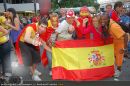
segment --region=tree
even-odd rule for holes
[[[86,6],[92,6],[96,7],[97,10],[99,6],[99,4],[95,3],[95,0],[51,0],[52,2],[52,9],[54,10],[58,8],[63,8],[67,7],[65,8],[74,7],[80,7],[85,5]]]

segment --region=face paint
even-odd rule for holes
[[[51,22],[51,23],[53,27],[57,27],[58,25],[58,17],[57,16],[53,16],[50,18]]]
[[[85,6],[83,6],[80,10],[80,15],[81,17],[85,17],[89,16],[89,9]]]
[[[85,17],[89,15],[89,13],[85,11],[81,11],[80,14],[81,17]]]

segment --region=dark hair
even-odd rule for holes
[[[39,25],[43,24],[48,26],[48,24],[47,19],[43,17],[43,19],[42,17],[38,23],[38,25]]]
[[[109,20],[110,18],[110,17],[108,13],[105,12],[100,15],[101,16],[106,16]]]
[[[14,23],[14,19],[16,16],[16,10],[13,8],[8,8],[7,11],[11,12],[13,15],[12,23]]]
[[[115,10],[118,6],[119,7],[123,6],[123,3],[120,1],[119,1],[115,3],[114,8]]]
[[[107,27],[102,25],[102,38],[104,39],[104,43],[106,40],[105,39],[109,37],[109,27],[110,21],[110,17],[108,13],[104,13],[100,16],[103,17],[101,16],[106,16],[108,19],[108,23]]]

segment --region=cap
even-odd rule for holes
[[[66,14],[66,17],[75,17],[75,14],[73,10],[71,9],[69,9]]]
[[[86,6],[82,6],[84,7],[81,7],[80,11],[89,11],[89,10]]]

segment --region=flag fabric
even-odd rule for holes
[[[57,41],[52,49],[52,79],[55,80],[72,80],[76,81],[87,80],[98,80],[103,79],[108,77],[112,77],[114,74],[114,51],[113,44],[112,40],[107,40],[104,45],[104,41],[94,40],[68,40],[64,41]]]
[[[55,30],[51,27],[48,27],[46,30],[46,32],[42,34],[40,34],[40,38],[46,42],[46,44],[49,39],[51,35]],[[41,62],[45,68],[48,64],[48,58],[46,54],[47,51],[44,49],[42,53],[41,60]]]

